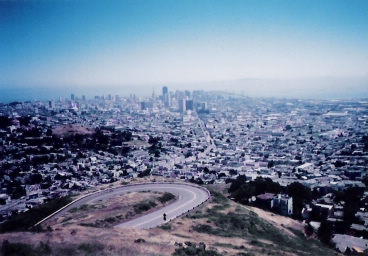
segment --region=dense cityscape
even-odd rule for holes
[[[200,184],[230,184],[229,191],[231,199],[242,204],[253,205],[283,215],[304,220],[307,234],[315,233],[322,242],[329,243],[331,238],[339,251],[354,250],[366,250],[368,242],[368,216],[367,212],[368,158],[368,100],[307,100],[264,98],[254,98],[222,92],[190,91],[169,91],[165,85],[158,96],[153,90],[151,98],[141,98],[135,95],[126,98],[109,94],[88,99],[84,96],[71,94],[71,98],[44,102],[37,101],[15,102],[0,105],[0,204],[0,217],[2,222],[45,202],[104,184],[150,176],[174,179]]]

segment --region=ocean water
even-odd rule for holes
[[[113,95],[118,95],[121,97],[127,97],[131,94],[135,94],[142,97],[147,97],[152,95],[152,87],[131,87],[127,86],[121,87],[103,87],[105,86],[97,87],[73,87],[70,86],[66,87],[36,87],[32,88],[24,87],[0,88],[0,102],[5,103],[9,103],[15,101],[21,101],[19,102],[38,100],[38,101],[57,100],[61,97],[64,99],[70,99],[72,94],[81,99],[83,94],[88,99],[92,99],[96,96],[101,96],[110,94]]]

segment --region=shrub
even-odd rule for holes
[[[110,218],[106,218],[104,221],[111,223],[113,223],[117,220],[113,217],[108,217]]]
[[[175,196],[173,194],[166,192],[162,195],[162,196],[157,199],[157,200],[163,204],[171,200],[175,199]]]
[[[171,225],[168,223],[166,223],[160,226],[160,228],[164,230],[170,231],[171,229]]]
[[[136,243],[145,243],[146,241],[144,239],[140,238],[134,241]]]
[[[157,206],[157,205],[154,201],[151,201],[147,202],[141,202],[134,206],[134,209],[137,214],[141,213],[142,212],[147,211],[153,207]]]

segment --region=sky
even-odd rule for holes
[[[182,84],[203,85],[221,81],[243,81],[247,79],[274,81],[301,81],[307,79],[332,78],[333,82],[341,78],[351,82],[358,81],[360,88],[368,87],[368,0],[310,0],[306,1],[292,0],[257,1],[253,0],[195,1],[189,0],[145,1],[112,0],[1,0],[0,5],[0,88],[22,87],[27,88],[47,86],[57,88],[68,86],[87,88],[91,86],[141,86],[150,84],[165,85]]]

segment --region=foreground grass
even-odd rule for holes
[[[60,247],[53,247],[46,243],[41,242],[39,245],[35,245],[20,243],[12,243],[6,240],[4,240],[1,247],[1,255],[12,256],[35,256],[58,255],[101,255],[105,248],[105,246],[97,242],[95,243],[83,243],[76,245],[71,245]]]

